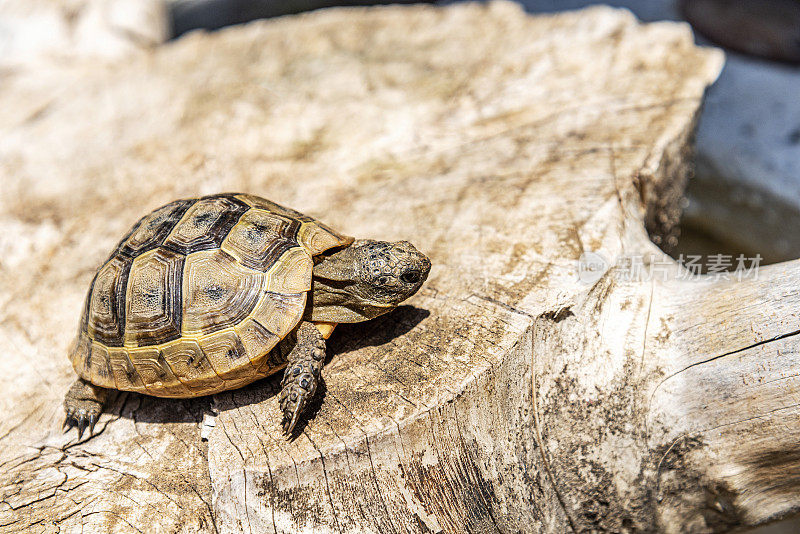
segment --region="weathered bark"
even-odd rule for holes
[[[696,49],[685,25],[638,25],[627,12],[601,8],[551,17],[529,18],[510,3],[459,6],[336,10],[188,37],[125,65],[100,69],[78,67],[50,77],[18,74],[0,92],[18,105],[3,112],[1,294],[3,299],[0,446],[0,529],[4,531],[281,532],[411,532],[716,531],[770,520],[798,508],[796,339],[799,267],[793,263],[762,268],[756,281],[677,280],[678,266],[647,239],[673,237],[699,101],[722,63],[718,52]],[[399,310],[369,323],[340,326],[331,339],[324,394],[295,442],[281,436],[275,378],[210,399],[173,402],[120,393],[91,440],[60,434],[61,398],[73,377],[65,355],[93,269],[138,215],[175,197],[243,189],[301,209],[352,235],[409,240],[433,259],[434,268],[423,290]],[[609,258],[637,257],[668,270],[668,279],[629,280],[618,265],[588,283],[579,280],[577,261],[588,250]]]

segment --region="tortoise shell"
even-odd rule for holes
[[[137,222],[98,270],[89,289],[78,335],[70,351],[70,360],[79,376],[101,387],[139,392],[162,397],[194,397],[240,387],[281,369],[281,362],[269,356],[278,343],[294,329],[303,315],[312,275],[313,257],[333,247],[349,245],[354,239],[335,232],[315,219],[256,196],[231,193],[174,201],[153,211]]]

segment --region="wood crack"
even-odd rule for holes
[[[535,317],[531,314],[523,310],[522,310],[496,299],[474,293],[470,296],[489,302],[514,313],[525,316],[529,318],[534,319]]]
[[[320,459],[325,482],[326,491],[331,507],[332,517],[336,531],[341,534],[341,529],[338,523],[336,508],[331,494],[328,473],[325,461],[324,455],[313,440],[308,434],[306,430],[304,430],[304,434],[318,454]]]
[[[733,355],[764,345],[796,336],[800,334],[800,329],[789,332],[771,338],[753,343],[741,348],[729,351],[688,365],[662,379],[653,391],[650,399],[651,403],[654,396],[659,387],[668,380],[689,369]]]
[[[541,426],[539,418],[536,378],[536,367],[537,361],[536,356],[537,352],[536,347],[532,347],[531,376],[532,406],[532,410],[534,418],[534,435],[537,442],[544,467],[562,511],[572,532],[578,533],[574,522],[566,506],[566,504],[557,484],[549,462],[540,430]]]

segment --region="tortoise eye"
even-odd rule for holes
[[[401,275],[400,279],[404,282],[410,284],[414,284],[418,283],[421,277],[420,273],[417,271],[409,271]]]

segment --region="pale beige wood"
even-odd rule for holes
[[[164,42],[170,37],[171,23],[166,0],[139,0],[135,2],[119,0],[4,0],[0,5],[0,19],[3,23],[1,36],[3,51],[0,64],[3,68],[21,69],[51,69],[59,65],[87,60],[91,62],[112,61],[147,50]]]
[[[0,111],[0,231],[0,348],[3,354],[0,436],[0,531],[284,532],[413,532],[716,531],[765,521],[798,509],[796,407],[798,267],[793,263],[762,269],[758,281],[678,281],[675,264],[647,239],[672,241],[691,154],[691,136],[704,89],[719,73],[721,54],[696,48],[687,27],[673,24],[640,25],[626,12],[604,8],[532,19],[510,3],[456,6],[334,10],[191,36],[118,66],[65,68],[58,75],[17,72],[0,89],[0,98],[19,104]],[[435,265],[424,289],[396,312],[368,323],[338,326],[330,339],[325,392],[296,441],[287,442],[280,433],[275,378],[204,400],[174,401],[119,394],[90,441],[60,434],[61,398],[73,377],[66,354],[93,271],[124,231],[143,213],[174,198],[234,190],[258,194],[308,213],[351,236],[411,240]],[[610,259],[634,256],[672,271],[669,280],[629,281],[619,266],[589,284],[579,279],[577,261],[588,250]]]

